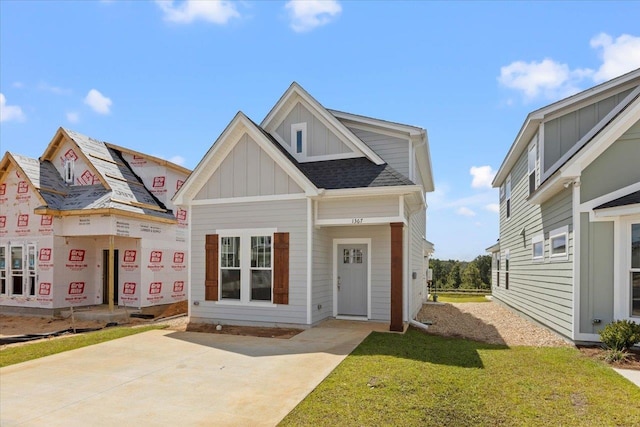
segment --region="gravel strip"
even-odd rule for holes
[[[547,347],[573,346],[572,344],[557,334],[530,321],[494,302],[485,302],[481,303],[464,303],[424,304],[416,319],[421,322],[432,322],[427,331],[437,335],[459,337],[494,344],[498,344],[510,346],[524,346]]]

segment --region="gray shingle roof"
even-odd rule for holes
[[[416,185],[387,164],[377,165],[365,157],[300,163],[271,135],[254,122],[252,122],[288,159],[292,163],[318,188],[329,189],[338,189],[395,186],[410,185]]]
[[[616,207],[625,206],[635,204],[640,204],[640,191],[637,191],[598,206],[594,209],[602,209]]]

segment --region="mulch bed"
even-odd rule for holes
[[[640,349],[635,349],[635,348],[628,351],[630,355],[628,359],[622,362],[618,362],[610,363],[610,366],[621,369],[640,370]],[[603,360],[606,353],[606,350],[601,347],[597,346],[579,346],[578,348],[582,354],[586,356],[594,359]]]
[[[290,328],[281,328],[242,326],[230,325],[222,325],[221,331],[216,329],[217,325],[200,323],[189,323],[186,328],[187,331],[194,332],[235,335],[271,338],[288,339],[304,331],[303,330]]]

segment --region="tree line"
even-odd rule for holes
[[[432,275],[433,285],[438,289],[490,289],[491,277],[492,257],[489,255],[480,255],[470,262],[454,260],[441,260],[433,258],[429,260],[429,265],[433,272]]]

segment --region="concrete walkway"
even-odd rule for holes
[[[156,426],[233,425],[274,426],[311,391],[373,330],[387,330],[389,324],[333,321],[305,331],[289,340],[187,332],[156,330],[7,367],[0,369],[0,425],[5,426],[94,426],[133,425]]]
[[[640,387],[640,371],[637,370],[623,369],[614,368],[615,371],[633,383],[637,386]]]

